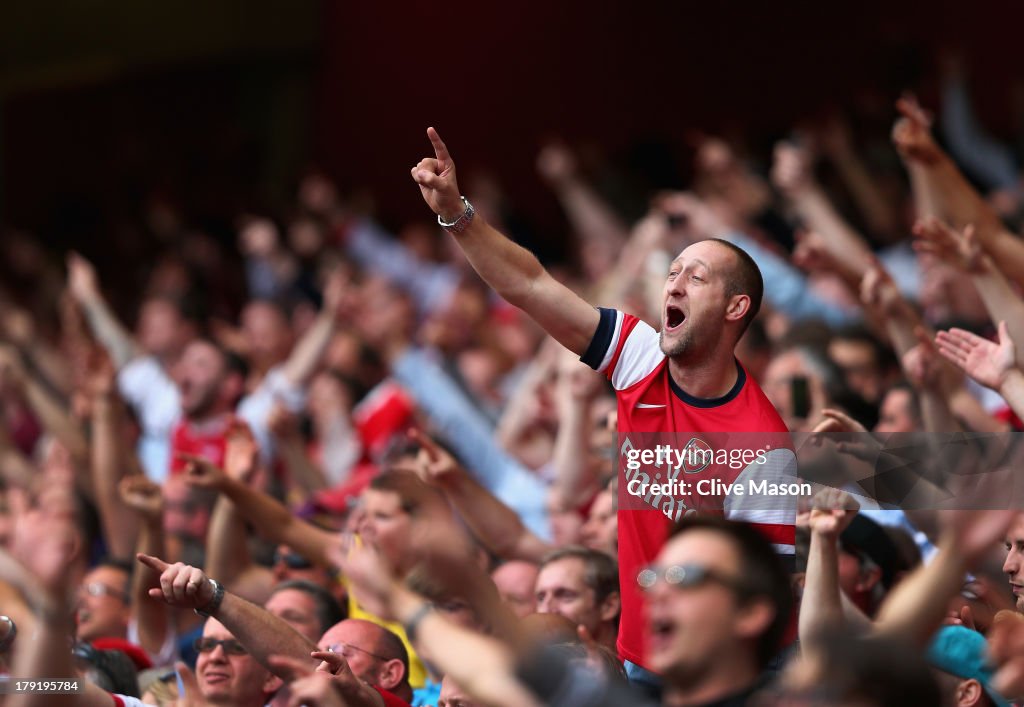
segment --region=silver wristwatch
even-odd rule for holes
[[[460,196],[465,208],[464,212],[454,221],[450,223],[444,221],[439,214],[437,217],[438,224],[447,232],[453,234],[460,234],[467,228],[474,218],[475,210],[471,203],[467,200],[465,196]]]
[[[213,597],[210,602],[201,609],[195,607],[194,612],[201,617],[208,618],[217,611],[224,598],[225,591],[222,585],[212,578],[207,578],[213,587],[214,592]]]

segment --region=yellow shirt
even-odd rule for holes
[[[425,666],[414,650],[401,624],[383,620],[376,616],[365,611],[359,606],[351,592],[349,592],[348,605],[348,614],[350,618],[366,620],[390,630],[397,635],[405,646],[409,657],[409,683],[413,689],[421,688],[425,685],[427,674]]]

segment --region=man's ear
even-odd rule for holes
[[[870,592],[881,580],[882,575],[880,567],[874,566],[862,571],[859,574],[857,583],[855,588],[859,591],[866,592]]]
[[[956,692],[956,706],[972,707],[982,703],[984,692],[979,682],[975,679],[967,679],[959,682]]]
[[[751,302],[749,295],[742,294],[732,296],[726,311],[726,319],[729,321],[740,321],[750,312]]]
[[[602,621],[613,621],[621,614],[621,598],[619,592],[611,592],[603,601],[600,608],[600,616]]]
[[[767,630],[776,616],[776,609],[768,599],[757,599],[739,608],[735,621],[735,627],[741,637],[751,639],[761,635]]]
[[[272,673],[268,673],[267,677],[265,680],[263,686],[263,690],[265,694],[272,695],[278,691],[284,685],[284,681],[280,678]]]
[[[400,659],[393,659],[382,663],[381,667],[378,672],[378,686],[386,690],[391,691],[402,683],[405,676],[405,667]]]

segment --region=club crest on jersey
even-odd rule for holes
[[[693,437],[684,447],[682,458],[682,466],[685,473],[691,474],[703,471],[714,461],[715,453],[711,446],[705,441],[698,437]]]

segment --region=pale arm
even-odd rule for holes
[[[1010,279],[1016,282],[1024,282],[1024,243],[1004,228],[998,216],[966,180],[954,162],[932,139],[928,117],[912,98],[903,98],[896,104],[903,115],[893,128],[893,140],[910,173],[921,215],[936,215],[961,230],[972,223],[983,247]]]
[[[500,295],[512,304],[522,309],[562,345],[580,355],[586,351],[600,320],[597,310],[549,274],[534,255],[491,227],[478,214],[461,234],[455,236],[457,242],[478,274]],[[427,132],[434,147],[435,157],[422,160],[412,170],[413,179],[418,183],[425,201],[437,214],[450,223],[459,218],[464,211],[455,177],[455,167],[444,144],[432,127]]]
[[[245,483],[231,478],[221,470],[204,460],[190,456],[185,478],[189,484],[203,488],[215,489],[231,500],[240,514],[259,531],[260,535],[276,543],[288,545],[313,563],[326,567],[331,566],[325,552],[334,534],[320,529],[292,515],[288,509],[271,497],[250,487]]]
[[[939,550],[931,562],[918,568],[895,587],[881,607],[876,622],[878,631],[925,645],[946,614],[949,600],[961,589],[965,573],[987,552],[991,551],[1003,538],[1008,527],[1017,513],[1011,510],[984,510],[980,511],[948,511],[947,524],[938,544]],[[993,493],[996,489],[988,488],[987,493]]]
[[[117,488],[125,471],[125,453],[122,447],[120,404],[110,387],[96,392],[93,398],[91,464],[96,503],[98,507],[101,525],[112,556],[123,559],[130,559],[136,548],[133,540],[139,528],[138,516],[123,502]]]
[[[230,592],[225,592],[220,605],[214,609],[211,615],[225,626],[248,651],[250,655],[273,672],[277,673],[270,658],[273,654],[289,656],[308,662],[313,668],[317,664],[309,656],[317,647],[280,618]],[[153,556],[138,554],[139,562],[159,573],[159,586],[149,591],[149,601],[157,600],[180,609],[203,609],[211,604],[214,598],[212,582],[202,570],[180,563],[171,565]]]
[[[136,548],[137,553],[161,557],[165,552],[163,521],[163,505],[160,486],[140,474],[122,480],[119,489],[124,505],[133,509],[140,517],[138,537]],[[146,564],[137,568],[132,577],[131,598],[133,613],[137,622],[140,645],[151,655],[159,655],[171,630],[171,620],[168,607],[151,600],[149,590],[160,587],[159,574]]]
[[[68,278],[68,288],[74,298],[84,311],[91,331],[107,351],[118,371],[140,352],[137,344],[112,311],[100,293],[94,268],[89,262],[76,253],[70,253],[67,258]]]
[[[415,463],[410,470],[415,472],[427,483],[433,485],[442,491],[477,538],[493,553],[505,559],[517,559],[538,563],[552,548],[525,527],[517,514],[483,487],[448,454],[425,435],[413,430],[412,435],[421,447]]]
[[[838,538],[856,515],[858,504],[844,492],[833,489],[827,489],[818,493],[812,501],[813,507],[808,516],[808,524],[811,536],[798,626],[800,640],[804,646],[813,646],[814,639],[824,630],[842,625],[844,618],[839,581],[839,561]]]
[[[283,369],[284,376],[293,386],[304,386],[313,375],[327,346],[337,327],[338,312],[343,294],[345,283],[340,270],[330,273],[324,291],[323,307],[312,325],[298,342],[284,364]]]

